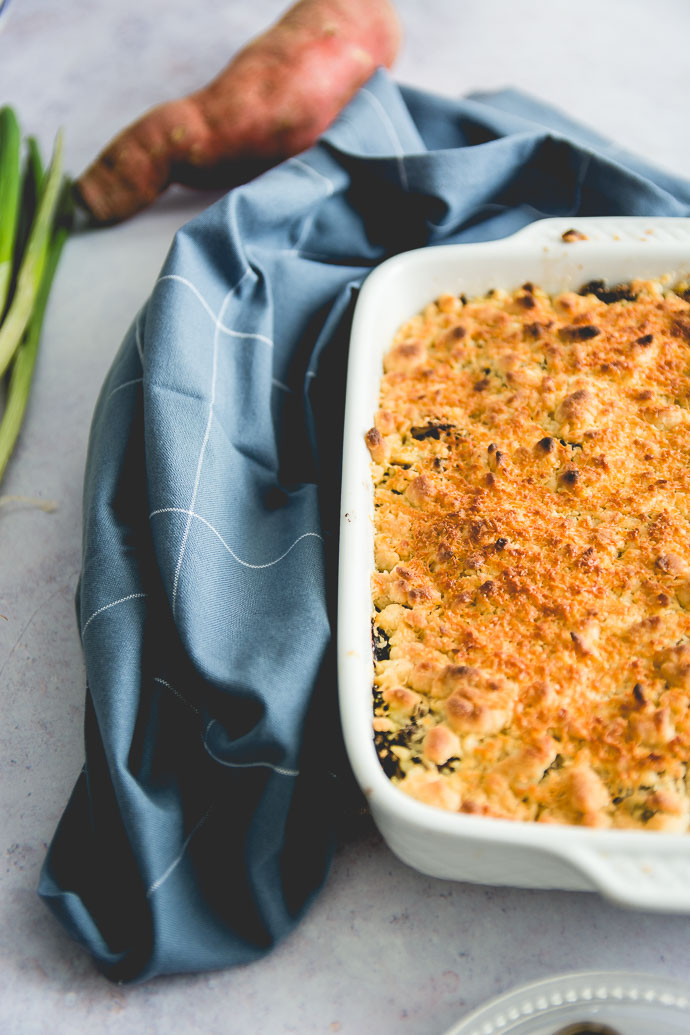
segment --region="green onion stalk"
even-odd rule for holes
[[[67,234],[67,228],[59,228],[53,236],[45,265],[44,272],[25,334],[17,350],[11,367],[4,412],[0,424],[0,480],[1,480],[19,434],[28,402],[38,350],[43,319],[54,275]]]
[[[22,141],[16,115],[9,106],[0,109],[0,376],[6,379],[5,405],[0,422],[0,480],[3,476],[17,440],[27,407],[47,303],[58,262],[70,225],[70,186],[62,172],[62,133],[58,134],[50,165],[44,170],[37,142],[31,137],[26,142],[26,156],[22,167]]]
[[[0,111],[0,319],[4,312],[10,289],[14,263],[14,251],[20,208],[21,174],[21,141],[19,125],[12,109],[4,106]]]

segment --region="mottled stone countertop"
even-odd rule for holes
[[[437,1035],[483,1000],[517,984],[561,971],[596,968],[642,970],[690,979],[690,919],[622,911],[592,894],[517,890],[448,883],[423,877],[396,860],[372,828],[365,825],[340,845],[327,885],[298,929],[266,959],[236,970],[121,987],[106,982],[37,900],[36,885],[46,846],[81,766],[84,674],[72,602],[80,564],[80,498],[89,422],[101,382],[128,324],[152,286],[176,228],[206,205],[210,198],[179,191],[124,226],[70,239],[54,286],[28,419],[3,492],[55,503],[52,513],[19,501],[0,507],[0,806],[3,867],[0,871],[0,1032],[4,1035],[119,1033],[360,1033]],[[448,95],[512,85],[550,101],[630,149],[681,175],[690,175],[690,136],[688,129],[690,6],[685,0],[521,0],[398,0],[406,41],[394,74],[400,80]],[[15,105],[24,126],[48,151],[58,125],[66,128],[66,167],[76,175],[115,131],[150,105],[199,86],[213,75],[244,42],[274,20],[285,6],[282,1],[72,0],[11,0],[0,19],[0,101]]]

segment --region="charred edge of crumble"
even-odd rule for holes
[[[600,328],[592,324],[584,325],[568,325],[561,327],[558,331],[558,337],[565,342],[586,341],[598,336],[601,332]]]
[[[436,440],[440,439],[441,433],[450,431],[454,429],[454,425],[450,423],[431,422],[423,426],[414,426],[410,428],[410,434],[416,440],[420,441],[428,438],[432,438]]]
[[[621,283],[608,287],[604,280],[592,280],[583,285],[579,290],[578,293],[583,296],[591,294],[606,304],[610,304],[622,301],[628,301],[633,302],[637,300],[638,295],[629,283]]]

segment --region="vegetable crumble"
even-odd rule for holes
[[[599,280],[552,297],[529,282],[513,292],[495,290],[475,299],[444,294],[401,327],[385,357],[379,408],[366,440],[372,459],[375,513],[375,571],[373,575],[374,737],[382,767],[401,790],[423,802],[453,811],[519,820],[686,832],[690,824],[690,512],[690,289],[667,278],[608,286]]]

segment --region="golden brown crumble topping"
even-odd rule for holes
[[[671,290],[658,280],[610,286],[598,281],[551,298],[531,282],[510,293],[496,290],[471,301],[445,294],[401,327],[385,358],[379,409],[366,439],[371,454],[375,496],[374,648],[375,652],[374,731],[381,764],[399,788],[418,799],[453,811],[543,822],[686,831],[690,822],[687,763],[690,753],[690,292],[684,283]]]

